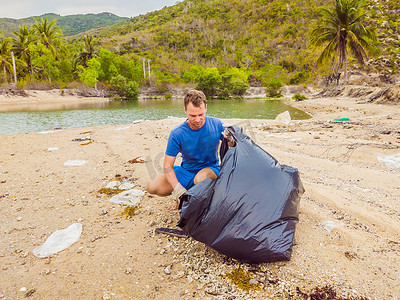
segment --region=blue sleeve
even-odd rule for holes
[[[219,126],[221,134],[220,136],[220,140],[223,140],[224,138],[223,131],[224,133],[225,128],[221,120],[219,119],[218,118],[219,122]]]
[[[175,134],[174,135],[174,131],[172,131],[169,136],[167,144],[167,146],[165,154],[172,157],[176,157],[180,151],[180,146]]]

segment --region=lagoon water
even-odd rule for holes
[[[94,126],[125,124],[131,123],[136,120],[155,120],[164,119],[170,117],[185,117],[182,99],[165,100],[155,99],[148,99],[131,102],[118,102],[112,101],[105,103],[98,103],[79,105],[80,106],[64,104],[60,107],[53,107],[37,105],[35,106],[16,105],[15,108],[7,112],[0,112],[0,135],[5,135],[50,130],[57,128],[68,128]],[[283,101],[262,99],[250,100],[245,100],[212,100],[208,101],[207,115],[225,119],[233,118],[250,119],[273,119],[279,114],[288,110],[292,119],[306,119],[310,118],[309,114],[285,104]]]

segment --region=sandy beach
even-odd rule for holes
[[[147,181],[160,171],[169,131],[185,119],[173,118],[111,126],[64,129],[24,134],[0,136],[0,299],[173,299],[306,299],[320,290],[336,293],[336,299],[400,299],[400,105],[365,103],[364,99],[338,95],[334,97],[316,97],[297,102],[290,99],[287,103],[310,113],[314,118],[287,123],[274,120],[222,120],[227,123],[243,126],[246,134],[281,163],[298,168],[306,191],[300,201],[300,220],[297,226],[291,261],[256,265],[250,265],[230,259],[190,238],[180,238],[154,233],[156,227],[175,227],[180,212],[170,210],[171,198],[145,194],[136,213],[128,218],[121,214],[125,206],[109,202],[111,196],[98,191],[114,180],[134,184],[135,189],[144,190]],[[48,258],[37,258],[32,252],[35,247],[42,245],[52,233],[79,222],[83,228],[79,240],[68,248]],[[250,275],[250,291],[244,290],[225,276],[240,267]],[[15,102],[16,98],[1,96],[0,107]],[[60,96],[61,101],[86,101],[75,96],[67,97]],[[23,101],[32,101],[33,97],[26,97]],[[349,118],[342,121],[333,121],[339,118]]]
[[[0,91],[0,112],[19,111],[51,110],[64,109],[67,103],[69,109],[78,109],[82,107],[87,107],[91,105],[96,105],[109,102],[109,99],[102,97],[87,97],[81,96],[81,92],[69,89],[65,90],[54,89],[52,90],[30,90],[13,94],[13,93]]]

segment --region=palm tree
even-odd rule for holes
[[[55,25],[56,21],[57,20],[52,20],[49,24],[47,18],[47,16],[44,20],[42,17],[39,21],[39,19],[35,19],[36,23],[32,26],[34,31],[38,35],[39,39],[46,48],[50,49],[54,57],[57,57],[57,50],[56,46],[58,46],[60,41],[61,29]]]
[[[26,63],[26,65],[30,67],[28,71],[32,75],[33,71],[31,60],[31,56],[30,52],[29,47],[34,41],[35,43],[34,35],[34,31],[27,26],[28,25],[22,25],[24,26],[20,26],[19,32],[13,31],[13,33],[15,36],[12,41],[12,50],[14,50],[17,57],[18,58],[22,61]]]
[[[85,37],[84,35],[83,42],[84,42],[82,50],[78,53],[78,58],[77,56],[78,61],[84,65],[86,67],[87,67],[87,63],[91,58],[95,57],[97,53],[96,48],[96,42],[93,36],[86,35]]]
[[[365,27],[363,23],[366,16],[364,9],[366,5],[364,0],[335,0],[334,7],[322,7],[321,12],[322,17],[317,27],[312,31],[310,41],[314,47],[325,46],[317,62],[318,65],[330,59],[334,60],[336,53],[340,54],[338,63],[340,68],[344,67],[344,76],[347,81],[347,57],[348,49],[353,54],[359,63],[363,65],[367,57],[366,50],[370,50],[376,38],[374,31]]]
[[[10,48],[11,50],[10,39],[8,38],[2,38],[0,41],[0,65],[2,66],[4,74],[4,79],[7,80],[7,72],[11,73],[12,71],[12,63],[10,62],[11,58],[11,53]]]

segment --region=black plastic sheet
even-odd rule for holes
[[[300,197],[304,190],[297,169],[289,166],[280,165],[274,158],[257,145],[247,136],[243,133],[240,127],[233,126],[228,128],[236,142],[236,146],[228,149],[225,140],[221,148],[222,161],[220,174],[216,180],[206,179],[194,186],[181,197],[181,216],[177,225],[193,238],[230,257],[246,262],[255,263],[289,260],[291,256],[296,224],[298,220],[298,210]]]

